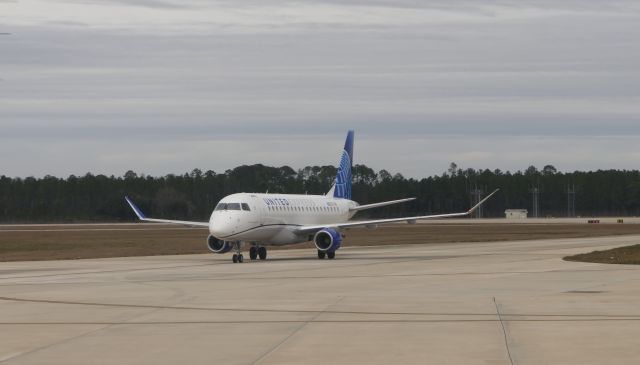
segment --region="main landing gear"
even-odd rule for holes
[[[325,256],[329,259],[334,259],[335,257],[335,251],[331,251],[327,252],[319,250],[317,252],[319,260],[320,259],[324,259],[325,257]]]
[[[267,251],[266,247],[260,246],[255,244],[250,247],[249,252],[249,257],[251,260],[255,260],[259,258],[261,260],[266,260],[267,256]],[[237,253],[234,253],[232,259],[233,263],[243,263],[243,256],[241,252],[241,246],[240,242],[238,242],[233,244],[233,249]]]
[[[258,257],[260,260],[265,260],[267,257],[267,251],[266,247],[255,245],[257,246],[252,246],[249,251],[250,259],[255,261]]]

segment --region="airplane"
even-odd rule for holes
[[[208,222],[200,222],[147,218],[128,196],[124,198],[140,221],[183,225],[208,228],[207,246],[212,253],[223,254],[233,250],[232,263],[240,263],[244,261],[242,250],[245,243],[250,243],[249,255],[251,260],[265,260],[267,256],[267,245],[288,245],[312,241],[317,249],[318,259],[334,259],[336,252],[342,245],[343,236],[341,230],[354,227],[374,228],[379,225],[402,222],[413,224],[420,220],[425,220],[468,216],[495,194],[498,188],[466,212],[358,221],[349,221],[355,214],[364,210],[411,201],[416,198],[409,198],[363,205],[352,200],[352,171],[354,136],[354,130],[348,132],[333,185],[326,195],[273,194],[265,193],[239,193],[226,196],[215,206]]]

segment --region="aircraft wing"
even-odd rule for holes
[[[461,217],[470,215],[496,193],[500,189],[497,189],[483,199],[477,204],[466,212],[432,215],[384,219],[363,221],[359,221],[340,223],[298,227],[297,231],[301,233],[312,232],[320,230],[324,228],[346,228],[362,226],[372,226],[374,227],[378,225],[401,222],[406,222],[412,224],[419,220],[425,220],[447,218]]]
[[[126,196],[125,199],[136,215],[141,221],[153,222],[158,223],[177,224],[182,225],[202,227],[209,227],[209,222],[199,222],[187,221],[171,220],[147,218],[137,206]]]
[[[383,202],[376,203],[364,205],[360,205],[349,209],[351,211],[357,211],[375,208],[389,205],[401,203],[411,201],[417,199],[415,198],[405,198],[405,199]]]

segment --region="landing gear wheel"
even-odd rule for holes
[[[319,250],[317,251],[318,253],[318,258],[320,259],[324,259],[326,254],[325,252]]]
[[[267,257],[267,251],[266,247],[258,247],[257,251],[258,257],[259,255],[260,260],[265,260]]]
[[[327,252],[327,255],[328,259],[334,259],[335,257],[335,251],[331,251],[333,252]]]
[[[242,263],[243,261],[243,256],[241,253],[240,256],[239,254],[237,258],[238,262],[238,263]]]
[[[232,259],[233,263],[237,263],[238,261],[238,256],[237,254],[233,254]]]
[[[259,252],[260,251],[258,247],[254,246],[252,246],[249,251],[249,256],[251,260],[256,260],[257,257]],[[261,258],[262,260],[262,257]]]

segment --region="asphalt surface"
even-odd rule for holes
[[[640,358],[640,267],[569,262],[561,261],[564,255],[639,243],[640,235],[620,237],[365,247],[347,247],[339,251],[336,260],[318,260],[313,249],[272,251],[267,261],[232,264],[229,255],[191,255],[0,263],[0,362],[4,364],[300,364],[406,363],[425,364],[633,364]]]

